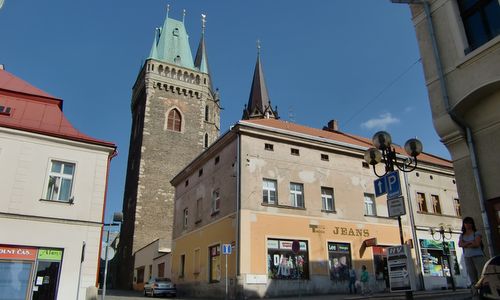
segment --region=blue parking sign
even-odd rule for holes
[[[397,171],[392,171],[394,172],[390,172],[385,176],[386,178],[387,190],[387,197],[388,199],[392,199],[400,197],[402,193],[401,188],[399,172]]]

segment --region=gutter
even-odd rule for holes
[[[486,206],[487,204],[484,196],[477,158],[475,146],[472,135],[472,131],[464,119],[456,114],[450,106],[448,93],[444,74],[440,57],[433,24],[432,19],[430,5],[428,0],[423,0],[420,2],[416,2],[423,4],[432,46],[440,85],[443,100],[447,113],[450,117],[465,133],[467,144],[469,149],[475,183],[478,195],[482,219],[484,227],[486,242],[490,255],[493,256],[494,251],[492,242],[493,240],[487,215],[486,210]]]

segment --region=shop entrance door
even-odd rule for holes
[[[55,300],[57,293],[57,286],[60,266],[60,262],[56,261],[38,261],[37,264],[36,275],[34,276],[33,289],[33,293],[32,300]]]

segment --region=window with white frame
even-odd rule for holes
[[[221,190],[217,189],[213,191],[212,196],[212,212],[218,212],[220,209],[220,191]]]
[[[263,201],[264,203],[273,204],[277,204],[277,181],[275,180],[267,179],[263,179]]]
[[[188,226],[188,208],[185,208],[183,214],[184,218],[183,219],[183,227],[185,230]]]
[[[377,214],[376,211],[375,198],[373,194],[365,193],[364,195],[364,199],[365,215],[374,216],[378,215]]]
[[[304,208],[304,201],[303,184],[297,183],[290,183],[290,205],[294,207],[297,207]]]
[[[74,178],[75,164],[61,161],[52,160],[50,163],[50,170],[48,176],[48,181],[46,194],[45,198],[48,200],[52,200],[68,202],[72,201],[72,191]]]
[[[328,211],[335,211],[334,200],[334,192],[333,188],[323,187],[321,187],[321,192],[322,204],[323,210]]]

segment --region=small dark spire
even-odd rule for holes
[[[204,35],[205,37],[206,20],[206,16],[205,14],[201,14],[202,18],[202,33],[199,45],[196,54],[194,64],[195,68],[196,68],[201,71],[199,72],[205,73],[210,75],[208,62],[208,58],[206,52],[205,40]]]
[[[261,48],[260,41],[257,41],[257,61],[255,67],[248,105],[245,105],[244,113],[243,114],[242,119],[267,118],[273,118],[277,119],[279,118],[277,113],[270,104],[270,100],[265,82],[264,74],[261,62],[260,55],[260,50]]]

